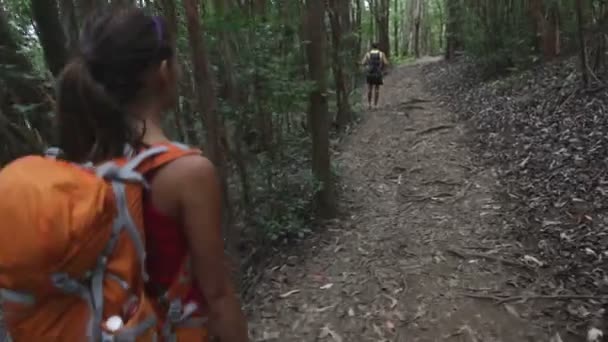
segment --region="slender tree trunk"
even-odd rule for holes
[[[543,34],[543,40],[544,54],[547,59],[555,58],[560,52],[560,33],[559,10],[558,5],[553,3],[549,9],[548,13],[549,17],[546,23],[545,30]]]
[[[262,62],[256,64],[254,79],[255,99],[257,105],[256,108],[257,110],[255,124],[257,129],[261,135],[262,146],[264,150],[269,151],[273,154],[273,144],[274,138],[272,113],[268,108],[266,97],[263,90],[267,81],[265,76],[257,66]],[[267,21],[267,12],[266,0],[254,0],[254,14],[259,21],[263,23]],[[258,55],[253,58],[259,59],[264,57]]]
[[[168,32],[174,41],[176,41],[178,34],[178,27],[176,11],[175,4],[174,0],[162,0],[162,11],[166,19]],[[185,130],[184,126],[182,122],[182,117],[181,106],[178,104],[175,109],[175,111],[172,116],[173,122],[178,136],[176,137],[181,141],[185,141],[186,137]],[[181,62],[179,67],[182,71],[183,75],[185,70],[184,66]]]
[[[588,68],[586,48],[585,40],[584,35],[584,17],[582,0],[576,0],[576,12],[578,28],[579,52],[581,68],[581,72],[582,82],[584,87],[588,87],[589,83]]]
[[[236,81],[236,73],[234,69],[234,53],[232,42],[234,37],[228,32],[220,32],[220,53],[222,54],[221,71],[224,97],[234,110],[238,112],[237,108],[241,108],[240,97],[240,93]],[[233,159],[238,170],[239,177],[241,182],[242,197],[244,208],[247,213],[247,220],[251,220],[253,216],[251,209],[250,183],[248,175],[248,170],[242,146],[242,142],[247,124],[248,117],[245,114],[235,120],[237,121],[233,136],[233,142],[235,158]],[[214,0],[214,6],[216,11],[216,15],[220,18],[225,18],[227,13],[240,10],[234,4],[225,0]]]
[[[214,81],[209,66],[209,62],[204,39],[204,35],[202,34],[199,10],[195,0],[183,0],[186,16],[189,43],[190,42],[194,81],[194,85],[198,103],[199,110],[206,127],[207,136],[205,141],[207,154],[214,163],[218,164],[221,160],[218,132],[218,116],[216,112],[216,102]]]
[[[422,6],[421,1],[423,0],[416,0],[414,12],[414,30],[413,34],[414,44],[414,54],[416,58],[420,58],[420,38],[421,16],[421,8]]]
[[[307,49],[310,79],[315,82],[315,89],[310,93],[309,116],[309,127],[311,131],[313,145],[312,150],[312,169],[315,177],[321,185],[316,197],[316,208],[320,217],[327,218],[335,216],[336,212],[336,200],[334,192],[334,184],[331,170],[329,144],[329,123],[326,79],[325,56],[325,48],[324,8],[322,0],[306,0],[306,21]]]
[[[376,0],[375,17],[377,27],[378,35],[378,42],[381,50],[389,57],[391,52],[390,45],[390,22],[389,18],[390,2],[389,0]]]
[[[79,26],[77,18],[76,8],[74,4],[74,0],[60,0],[59,4],[60,6],[60,13],[65,37],[67,37],[67,45],[68,55],[72,55],[76,52],[78,48],[79,38]]]
[[[357,41],[356,50],[358,56],[362,51],[362,38],[363,34],[362,25],[362,0],[355,0],[356,6],[356,12],[355,16],[357,37]]]
[[[66,40],[61,22],[59,16],[59,9],[55,0],[32,0],[31,4],[34,21],[36,25],[36,30],[42,46],[46,63],[52,74],[56,76],[63,69],[68,57]]]
[[[222,150],[221,142],[225,140],[225,130],[217,112],[217,105],[214,80],[210,69],[205,40],[201,30],[200,13],[196,0],[183,0],[188,32],[188,38],[190,43],[194,76],[194,82],[198,103],[199,111],[203,117],[207,132],[206,147],[207,155],[217,168],[223,192],[224,216],[224,231],[226,232],[230,254],[234,257],[238,257],[237,249],[240,242],[239,235],[231,223],[231,207],[229,199],[227,179],[228,175],[225,159],[225,155]]]
[[[108,6],[108,2],[104,0],[76,0],[77,7],[79,11],[81,19],[84,19],[92,14],[96,11],[104,7]]]
[[[532,19],[535,37],[535,42],[534,46],[535,50],[540,53],[544,53],[544,46],[545,26],[546,24],[544,16],[544,7],[543,0],[530,0],[529,7],[531,19]]]
[[[123,7],[132,6],[136,5],[136,1],[134,0],[112,0],[111,2],[111,6],[114,8],[118,8]]]
[[[393,0],[393,45],[394,55],[397,56],[399,55],[399,20],[400,16],[398,15],[399,7],[399,1],[397,0]]]
[[[447,12],[446,37],[446,59],[451,60],[455,55],[455,51],[458,47],[459,43],[459,26],[458,24],[460,19],[459,16],[459,4],[457,0],[447,0],[446,10]]]
[[[341,18],[344,18],[340,15],[340,1],[347,1],[345,0],[329,0],[327,3],[327,10],[330,22],[332,37],[332,46],[331,50],[332,56],[332,68],[336,90],[336,97],[338,110],[337,112],[336,123],[339,129],[343,129],[351,122],[351,110],[349,102],[348,93],[346,86],[346,80],[341,52],[343,51],[342,28]]]

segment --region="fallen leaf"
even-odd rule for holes
[[[315,312],[321,313],[329,310],[335,307],[336,306],[335,304],[333,305],[314,309]]]
[[[563,342],[563,341],[559,333],[556,333],[550,340],[549,342]]]
[[[529,255],[525,255],[523,259],[525,260],[523,261],[534,263],[538,265],[540,267],[544,266],[544,263],[540,261],[540,260],[534,257]]]
[[[280,298],[284,298],[283,299],[295,294],[299,293],[301,291],[297,289],[281,294],[280,297]]]
[[[326,284],[320,287],[320,289],[324,290],[332,288],[334,284],[333,283],[330,283]]]
[[[279,332],[266,332],[266,330],[263,334],[262,339],[263,337],[263,341],[273,340],[274,339],[278,339],[280,335]]]
[[[383,295],[383,296],[391,301],[390,309],[391,307],[391,309],[395,308],[398,303],[398,300],[388,295],[384,294]]]
[[[329,328],[329,326],[324,326],[321,330],[320,335],[319,333],[319,338],[325,338],[330,337],[336,342],[342,342],[343,340],[341,336],[337,333]]]
[[[517,311],[513,306],[508,304],[504,304],[504,307],[507,312],[513,316],[517,318],[521,318],[520,314]]]
[[[604,333],[603,335],[603,331],[598,329],[594,327],[593,327],[591,328],[590,328],[587,334],[587,342],[599,342],[602,340]]]

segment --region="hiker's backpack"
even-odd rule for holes
[[[0,298],[3,319],[14,342],[45,341],[77,342],[90,341],[150,341],[175,340],[177,327],[191,318],[183,312],[179,297],[190,284],[183,282],[188,276],[185,268],[166,298],[159,301],[149,298],[143,289],[146,278],[142,204],[142,198],[146,183],[144,174],[182,156],[201,153],[178,144],[160,144],[136,153],[127,150],[124,157],[95,166],[70,163],[50,156],[27,156],[14,161],[0,171]],[[172,312],[163,312],[162,300],[168,300]],[[195,332],[202,337],[207,333],[200,328]],[[177,341],[189,341],[178,337]]]
[[[382,59],[381,52],[379,51],[373,51],[369,53],[368,68],[368,74],[371,75],[377,75],[381,74],[382,68]]]

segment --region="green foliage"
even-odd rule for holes
[[[310,144],[309,137],[303,134],[299,137],[293,136],[285,142],[283,154],[280,158],[273,158],[266,154],[259,155],[257,159],[258,163],[252,181],[256,184],[253,196],[253,221],[257,228],[258,239],[274,241],[281,239],[296,237],[300,238],[311,231],[311,224],[314,217],[313,212],[312,199],[320,187],[310,170],[308,158],[301,158],[309,154]]]
[[[300,236],[309,230],[312,218],[312,202],[315,191],[315,184],[310,169],[310,156],[311,143],[307,133],[302,126],[306,119],[309,93],[313,85],[307,78],[304,48],[297,35],[296,28],[278,20],[262,20],[234,12],[222,17],[210,12],[206,21],[211,52],[218,79],[222,79],[227,71],[223,65],[226,40],[234,53],[231,65],[235,82],[246,96],[235,102],[228,99],[222,99],[222,113],[228,126],[245,127],[246,133],[253,132],[257,138],[261,133],[257,124],[261,115],[270,113],[273,124],[273,139],[269,149],[255,152],[253,157],[246,160],[251,191],[248,211],[258,239],[273,241],[288,237]]]
[[[459,35],[463,41],[463,46],[466,53],[477,60],[486,75],[493,75],[506,71],[525,68],[542,58],[542,31],[536,32],[535,23],[537,19],[532,12],[529,3],[523,0],[514,1],[506,0],[495,0],[497,1],[469,4],[461,3],[459,12],[462,25]],[[567,51],[575,47],[577,27],[574,10],[575,0],[544,0],[540,15],[544,16],[542,26],[548,30],[552,10],[557,11],[559,18],[558,22],[562,51]]]
[[[466,53],[476,59],[482,67],[485,73],[491,75],[516,67],[527,65],[536,59],[533,42],[534,35],[530,31],[529,25],[519,21],[512,22],[508,19],[503,21],[497,18],[504,18],[511,14],[499,15],[495,17],[483,17],[477,9],[471,9],[462,12],[464,24],[462,38]]]

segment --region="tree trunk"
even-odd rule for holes
[[[341,55],[344,46],[342,38],[342,20],[343,16],[339,15],[341,5],[340,3],[347,0],[327,0],[327,10],[330,22],[332,37],[332,68],[335,84],[337,107],[336,123],[339,129],[344,129],[352,120],[345,75],[343,59]]]
[[[361,53],[362,51],[362,38],[363,34],[362,27],[362,3],[361,5],[362,0],[355,0],[356,5],[355,22],[356,29],[357,35],[356,49],[357,55]]]
[[[204,37],[201,29],[200,14],[196,0],[183,0],[191,52],[194,75],[194,82],[198,103],[198,107],[206,127],[206,151],[210,160],[216,165],[223,192],[224,218],[223,222],[228,242],[228,250],[233,257],[237,257],[237,248],[239,244],[239,234],[233,228],[230,221],[232,216],[227,183],[228,171],[226,167],[225,156],[222,150],[221,142],[226,140],[224,136],[225,130],[217,112],[217,106],[213,76],[211,72]]]
[[[395,57],[399,55],[399,20],[400,16],[398,15],[399,7],[399,1],[397,0],[393,0],[393,42],[394,46],[393,48]]]
[[[391,52],[390,47],[390,34],[389,36],[390,28],[390,22],[389,18],[390,2],[389,0],[376,0],[375,15],[376,23],[378,34],[378,43],[382,51],[389,57]]]
[[[422,8],[421,0],[416,0],[415,4],[414,13],[413,41],[414,45],[414,54],[416,58],[420,58],[420,38],[421,16],[421,6]]]
[[[136,5],[136,1],[134,0],[112,0],[111,3],[112,8],[118,8],[125,7],[134,6]]]
[[[74,0],[60,0],[59,4],[60,8],[61,22],[62,20],[63,26],[64,34],[67,39],[67,48],[69,56],[73,55],[78,49],[79,37],[79,26],[77,18],[76,8],[74,4]]]
[[[547,59],[551,59],[559,55],[560,51],[560,28],[559,13],[559,9],[557,4],[552,4],[549,10],[549,17],[546,21],[545,30],[543,33],[543,40],[544,54]]]
[[[447,0],[446,9],[446,15],[447,19],[446,28],[446,53],[445,55],[447,60],[453,59],[455,55],[455,52],[459,45],[459,26],[458,24],[460,20],[459,15],[460,15],[458,6],[459,6],[458,0]]]
[[[196,0],[183,0],[186,16],[188,35],[191,49],[195,92],[197,97],[199,110],[206,127],[206,150],[209,157],[218,167],[221,165],[221,156],[218,132],[218,125],[219,121],[216,109],[215,87],[212,75],[209,66],[209,62],[204,39],[202,32],[199,11]]]
[[[174,0],[162,0],[162,11],[166,19],[168,31],[175,43],[176,42],[178,33],[178,28],[176,11],[175,4]],[[172,116],[173,122],[178,136],[176,137],[181,141],[185,141],[186,135],[184,126],[182,122],[182,117],[181,106],[178,104],[175,109],[175,111]],[[179,67],[182,71],[182,73],[185,71],[184,66],[181,62]],[[188,79],[186,77],[186,82]]]
[[[255,63],[255,67],[253,80],[254,84],[254,95],[256,106],[256,113],[254,123],[257,130],[260,134],[261,144],[263,150],[273,152],[272,146],[274,141],[273,130],[273,120],[271,111],[267,108],[266,97],[263,91],[267,80],[265,76],[257,66],[263,63],[260,61]],[[253,13],[257,21],[266,22],[267,11],[266,0],[252,0]],[[254,58],[258,60],[263,57],[258,54]],[[251,39],[255,39],[253,36]]]
[[[55,0],[32,0],[31,5],[33,18],[36,26],[36,31],[43,49],[46,64],[53,75],[57,76],[60,73],[68,59],[66,39],[64,33],[61,22],[59,18],[59,9]]]
[[[336,200],[334,192],[334,185],[331,170],[329,144],[329,126],[325,60],[325,45],[323,0],[306,0],[306,19],[307,53],[310,79],[315,83],[315,89],[310,93],[309,102],[309,126],[312,138],[312,170],[315,177],[321,184],[320,189],[316,195],[316,208],[319,216],[325,218],[333,217],[336,213]]]
[[[220,72],[223,91],[222,92],[223,97],[231,107],[233,111],[239,112],[238,108],[242,108],[240,90],[236,81],[236,71],[234,70],[235,60],[235,53],[232,42],[235,37],[229,32],[220,32],[219,50],[222,56],[222,60],[220,64]],[[232,144],[234,147],[234,160],[241,183],[242,197],[244,208],[247,214],[246,217],[249,225],[254,215],[251,210],[250,184],[248,170],[243,149],[242,142],[245,132],[245,127],[249,126],[247,115],[238,115],[241,117],[236,118],[236,126],[232,135]],[[223,0],[213,0],[217,18],[225,19],[227,14],[239,10],[234,4]],[[268,129],[272,130],[272,123]]]
[[[79,5],[78,7],[80,15],[80,16],[83,20],[85,19],[99,9],[108,5],[107,1],[103,0],[79,0],[75,3]]]
[[[356,42],[355,34],[353,30],[353,18],[351,18],[352,7],[351,0],[339,0],[337,3],[340,20],[342,44],[340,51],[339,50],[344,73],[345,91],[346,96],[348,97],[353,87],[354,81],[349,76],[357,73],[357,71],[352,69],[356,65],[359,58]]]
[[[581,68],[581,72],[582,82],[584,87],[588,87],[589,83],[588,68],[586,48],[585,40],[584,35],[584,17],[582,0],[576,0],[576,12],[578,28],[579,52]]]

